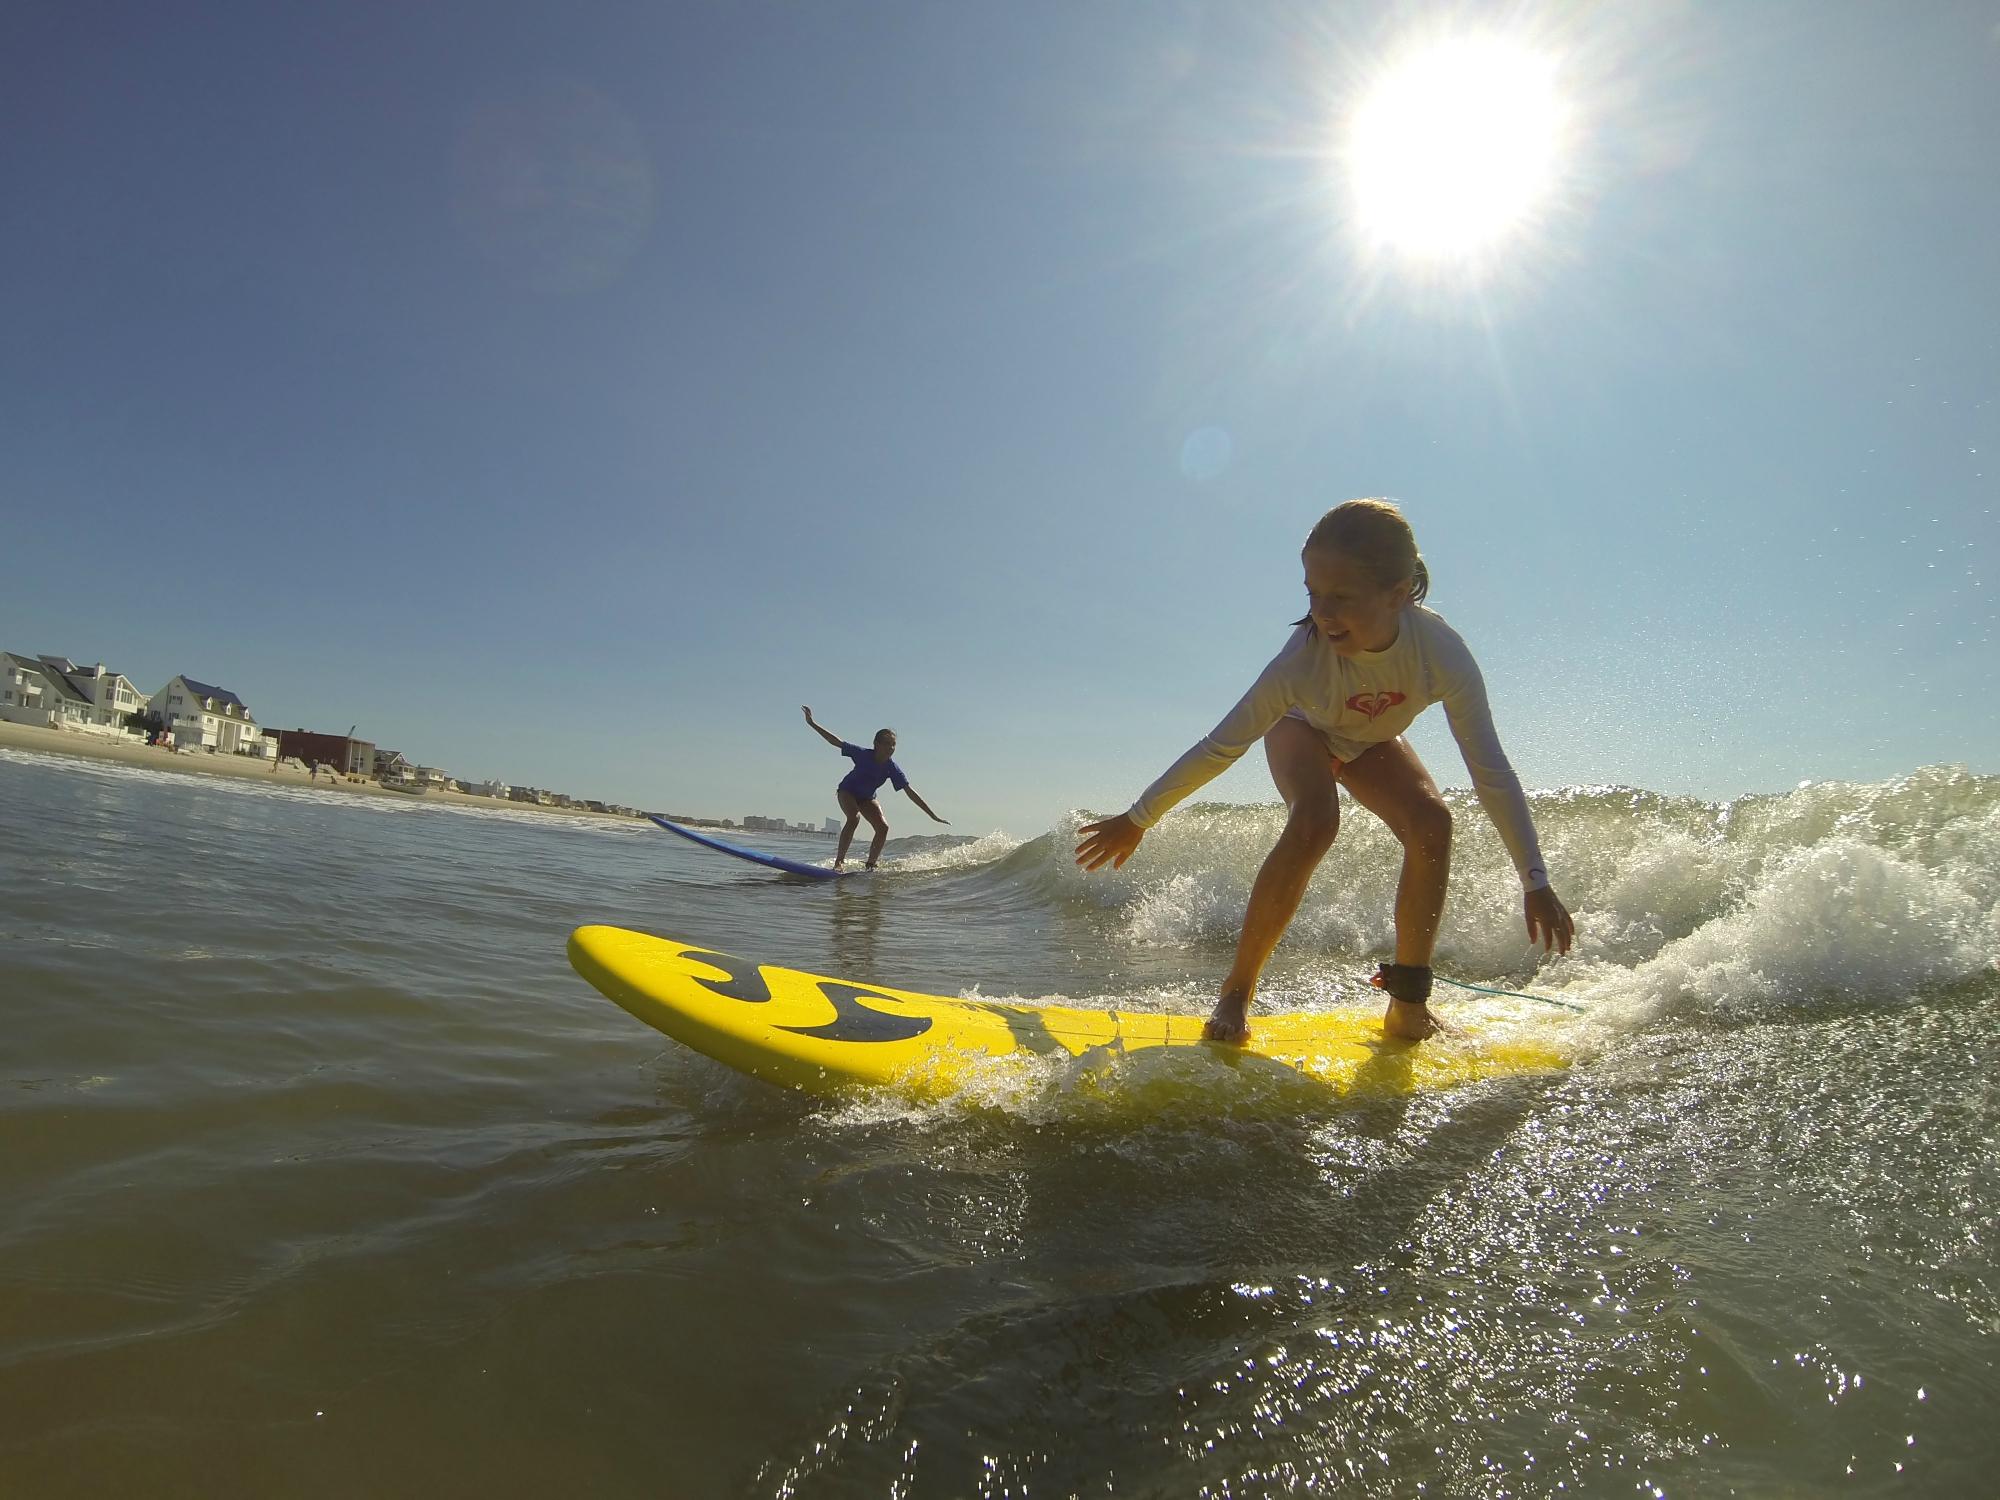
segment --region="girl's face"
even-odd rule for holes
[[[1400,612],[1409,601],[1412,580],[1405,579],[1386,587],[1378,583],[1352,556],[1331,549],[1309,548],[1302,553],[1310,617],[1321,636],[1340,656],[1387,650],[1398,639]]]

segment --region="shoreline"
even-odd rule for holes
[[[76,731],[26,725],[0,720],[0,748],[67,756],[193,776],[213,776],[416,803],[534,812],[620,821],[636,821],[635,817],[580,807],[548,806],[442,790],[415,792],[386,789],[372,780],[324,772],[315,780],[304,768],[244,757],[181,751],[109,740]]]

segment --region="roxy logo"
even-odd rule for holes
[[[1357,694],[1346,700],[1346,708],[1364,715],[1370,722],[1387,710],[1405,701],[1405,693],[1391,691]]]

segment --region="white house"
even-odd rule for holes
[[[42,655],[39,659],[45,666],[63,675],[92,706],[91,723],[123,731],[126,718],[145,709],[148,697],[121,673],[109,672],[101,661],[87,668],[62,657]]]
[[[145,707],[146,698],[124,675],[107,671],[102,663],[83,668],[65,658],[49,655],[30,658],[12,653],[0,653],[0,717],[16,722],[116,735],[126,735],[125,718]]]
[[[178,675],[149,699],[149,706],[165,722],[177,749],[204,748],[213,753],[267,755],[271,747],[244,702],[230,691]]]
[[[0,655],[0,718],[41,727],[68,727],[86,722],[89,716],[90,702],[59,674],[50,672],[40,661],[9,652]]]

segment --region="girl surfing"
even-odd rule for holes
[[[1243,1042],[1249,1035],[1247,1016],[1262,969],[1301,901],[1307,882],[1339,831],[1339,787],[1384,822],[1405,851],[1395,901],[1395,962],[1381,965],[1374,982],[1389,995],[1383,1026],[1390,1035],[1419,1040],[1438,1029],[1430,1012],[1431,960],[1444,904],[1450,863],[1451,814],[1423,763],[1401,734],[1424,708],[1441,701],[1480,801],[1501,836],[1522,882],[1527,933],[1547,951],[1569,952],[1574,922],[1550,885],[1523,790],[1495,734],[1479,669],[1460,636],[1423,603],[1430,579],[1410,528],[1394,503],[1360,498],[1329,510],[1312,530],[1301,553],[1310,608],[1285,645],[1220,724],[1164,772],[1125,813],[1081,826],[1076,861],[1087,870],[1124,864],[1159,817],[1232,764],[1260,738],[1289,819],[1253,883],[1234,961],[1204,1032],[1213,1041]]]
[[[841,870],[859,820],[865,817],[874,830],[865,868],[875,870],[889,829],[876,794],[885,780],[908,795],[932,820],[950,826],[930,809],[892,758],[897,744],[895,733],[887,727],[876,732],[871,750],[846,742],[816,723],[811,708],[801,706],[808,726],[855,764],[836,788],[837,799],[846,820],[839,835],[833,869]]]

